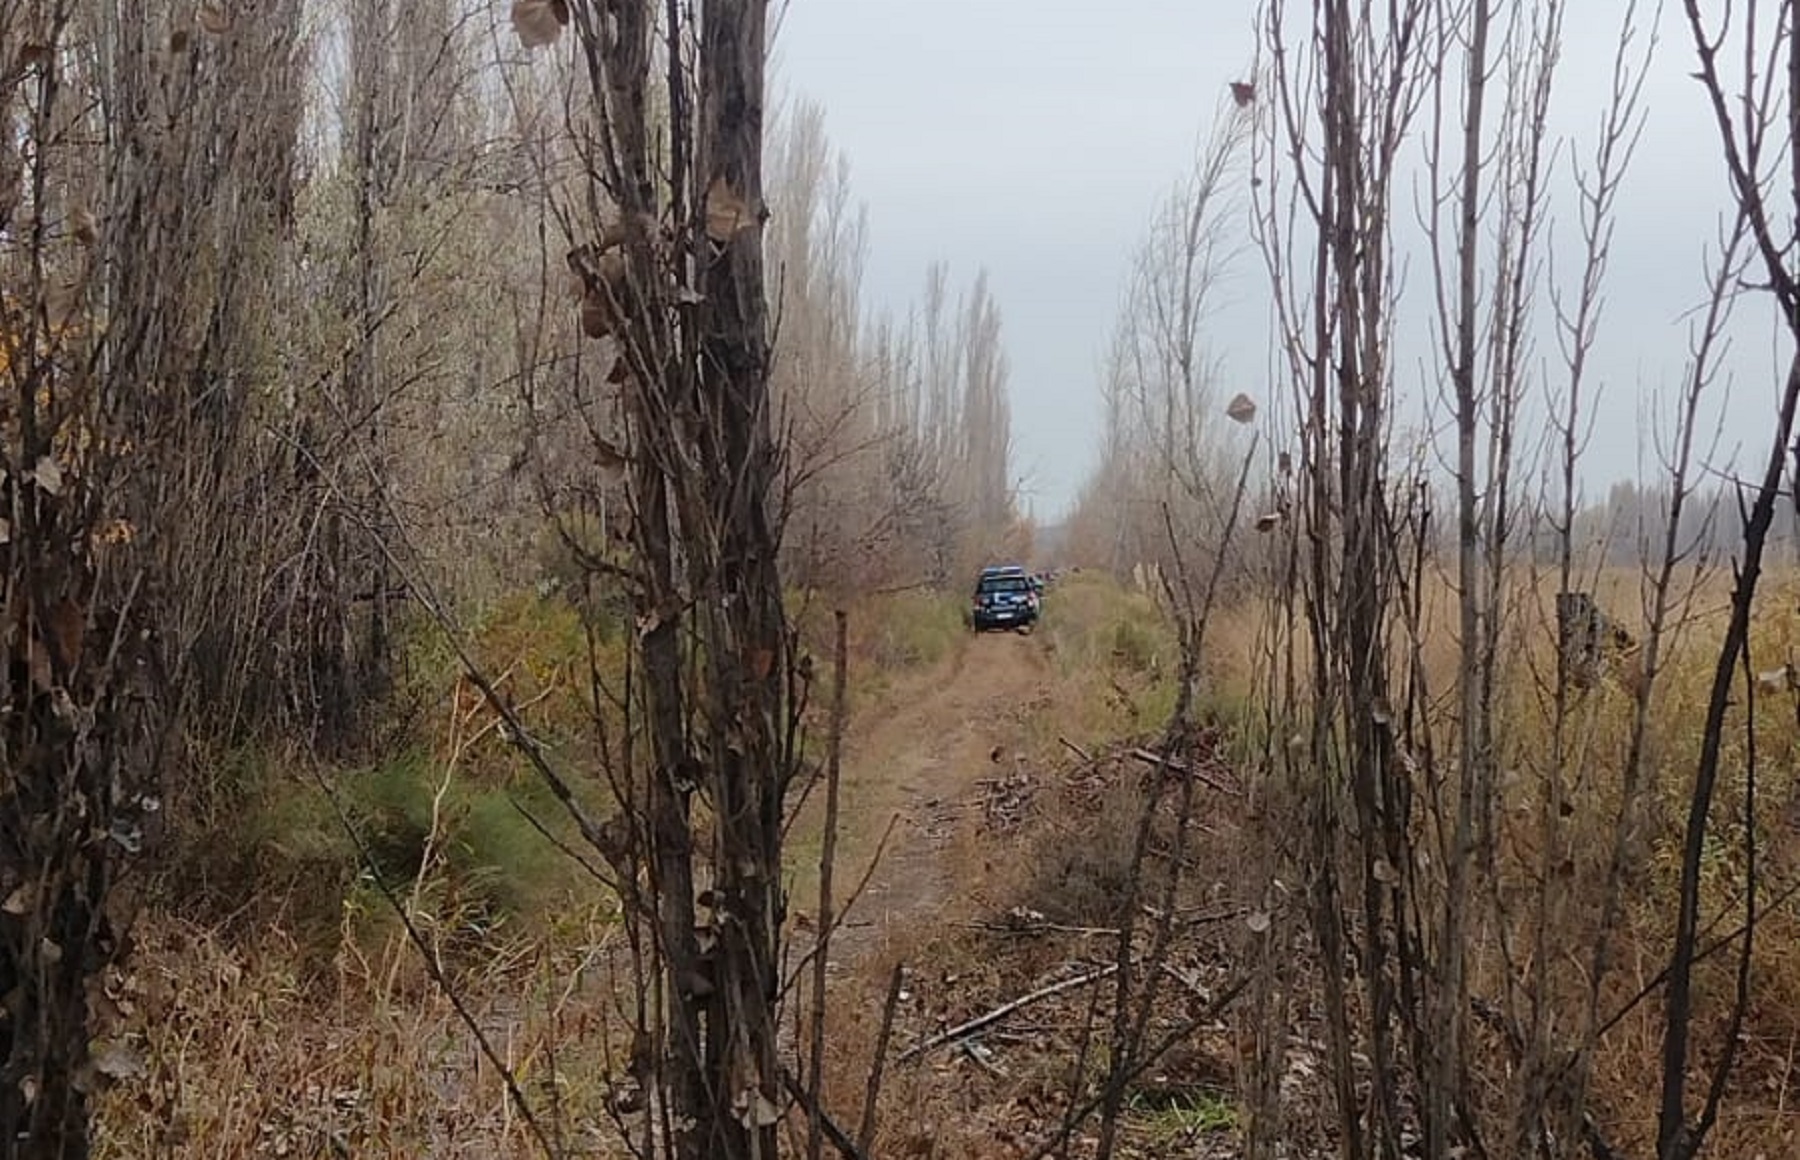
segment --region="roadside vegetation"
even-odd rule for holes
[[[1068,1157],[1788,1156],[1800,997],[1800,601],[1792,455],[1800,406],[1800,286],[1779,209],[1793,200],[1800,5],[1768,4],[1722,24],[1692,0],[1671,11],[1685,39],[1657,44],[1639,7],[1621,4],[1606,98],[1556,138],[1567,3],[1261,3],[1257,68],[1224,84],[1203,145],[1145,229],[1106,350],[1096,468],[1060,525],[1035,525],[1015,479],[1005,328],[984,273],[932,265],[913,305],[885,314],[863,300],[865,226],[821,108],[776,94],[765,73],[776,12],[764,2],[193,2],[0,4],[0,636],[0,1153],[23,1160],[211,1156]],[[1656,431],[1654,479],[1593,495],[1591,354],[1607,327],[1612,226],[1629,196],[1646,69],[1666,52],[1692,53],[1721,187],[1721,232],[1694,261],[1688,352]],[[1270,294],[1272,388],[1240,391],[1209,354],[1211,305],[1248,262]],[[1708,458],[1726,351],[1747,333],[1777,354],[1764,444]],[[973,577],[996,562],[1054,573],[1030,631],[971,633]]]

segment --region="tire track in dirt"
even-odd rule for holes
[[[1027,717],[1022,711],[1053,680],[1050,659],[1040,639],[1013,633],[975,636],[949,660],[901,684],[853,716],[846,741],[835,892],[840,908],[869,865],[891,820],[894,827],[864,889],[850,905],[833,937],[831,959],[841,965],[862,960],[893,925],[943,908],[955,894],[942,856],[958,826],[966,823],[976,782],[995,776],[994,752],[1008,759],[1019,747]],[[802,896],[795,901],[808,908],[817,900]]]

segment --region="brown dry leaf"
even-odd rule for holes
[[[706,234],[717,243],[727,243],[740,231],[754,225],[754,218],[748,206],[722,174],[713,179],[707,190],[705,207],[706,213]]]
[[[594,440],[598,462],[604,467],[622,467],[629,463],[629,458],[623,450],[609,440],[597,436]]]
[[[781,1108],[758,1089],[751,1087],[739,1093],[734,1100],[734,1115],[747,1128],[766,1127],[777,1122],[781,1116]]]
[[[561,0],[514,0],[511,12],[512,24],[524,48],[531,49],[548,46],[558,39],[569,18],[568,6]]]
[[[580,321],[582,332],[588,337],[597,339],[606,337],[612,333],[614,313],[603,292],[598,289],[588,289],[583,296],[580,309]]]
[[[1279,475],[1286,476],[1291,475],[1292,469],[1292,461],[1291,454],[1286,451],[1278,453],[1277,467]]]
[[[584,334],[592,338],[602,338],[614,333],[620,323],[619,308],[626,292],[627,270],[625,257],[615,250],[596,256],[579,250],[570,254],[570,264],[585,287],[582,298],[581,321]]]
[[[661,230],[656,218],[648,214],[639,213],[635,215],[629,215],[603,225],[597,244],[597,250],[603,251],[620,246],[632,238],[655,238]]]
[[[756,680],[765,680],[773,670],[774,654],[772,650],[765,648],[758,648],[750,650],[747,658],[749,671]]]
[[[1230,91],[1235,104],[1240,108],[1246,107],[1254,101],[1255,91],[1253,84],[1244,82],[1230,82]]]
[[[0,907],[6,914],[21,916],[30,912],[36,904],[37,894],[36,883],[28,882],[21,885],[11,892]]]
[[[177,55],[183,54],[188,50],[190,43],[190,33],[185,29],[177,29],[171,32],[168,45],[170,53]]]
[[[218,5],[208,3],[200,6],[197,13],[197,19],[200,26],[205,32],[215,36],[222,36],[230,31],[232,24],[229,14]]]
[[[1271,531],[1279,525],[1282,518],[1279,513],[1267,513],[1257,518],[1254,526],[1257,531],[1265,533]]]
[[[630,460],[623,451],[606,439],[596,437],[595,442],[595,458],[604,479],[610,483],[622,483]]]
[[[72,669],[79,662],[86,625],[84,611],[74,600],[64,597],[50,611],[48,629],[49,641],[53,646],[66,667]]]
[[[48,66],[54,57],[50,46],[45,44],[33,43],[25,45],[20,51],[19,63],[22,68],[28,68]]]
[[[92,246],[97,238],[97,227],[93,214],[84,207],[77,207],[71,210],[68,222],[69,233],[84,246]]]
[[[1259,910],[1249,913],[1245,918],[1245,924],[1253,933],[1262,934],[1268,932],[1272,925],[1272,917],[1268,912]]]
[[[628,282],[628,266],[626,256],[621,252],[614,250],[599,255],[593,266],[593,273],[602,282],[613,289],[616,298],[623,302]]]
[[[129,1044],[119,1039],[96,1040],[89,1048],[90,1061],[97,1072],[108,1079],[119,1081],[140,1078],[147,1074],[147,1066],[141,1054]]]
[[[43,456],[36,464],[31,474],[40,490],[53,497],[61,494],[65,482],[62,468],[52,456]]]
[[[1247,394],[1240,392],[1227,405],[1226,412],[1229,417],[1240,424],[1247,424],[1253,420],[1257,412],[1257,404]]]
[[[114,518],[94,530],[93,537],[96,543],[105,544],[131,543],[136,537],[136,526],[126,520]]]

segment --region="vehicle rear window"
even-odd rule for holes
[[[1017,576],[983,577],[977,590],[982,593],[1011,593],[1026,592],[1030,590],[1030,584],[1025,578]]]

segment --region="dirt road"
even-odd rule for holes
[[[938,911],[956,892],[942,855],[958,824],[968,822],[969,800],[979,781],[1010,773],[1031,712],[1042,705],[1052,668],[1041,638],[1003,632],[974,637],[952,657],[922,673],[911,675],[861,709],[851,720],[846,750],[841,833],[834,894],[846,898],[875,856],[885,830],[889,836],[865,888],[850,907],[834,943],[832,960],[844,964],[861,958],[893,922]],[[796,893],[795,904],[809,912],[816,899],[803,887]]]

